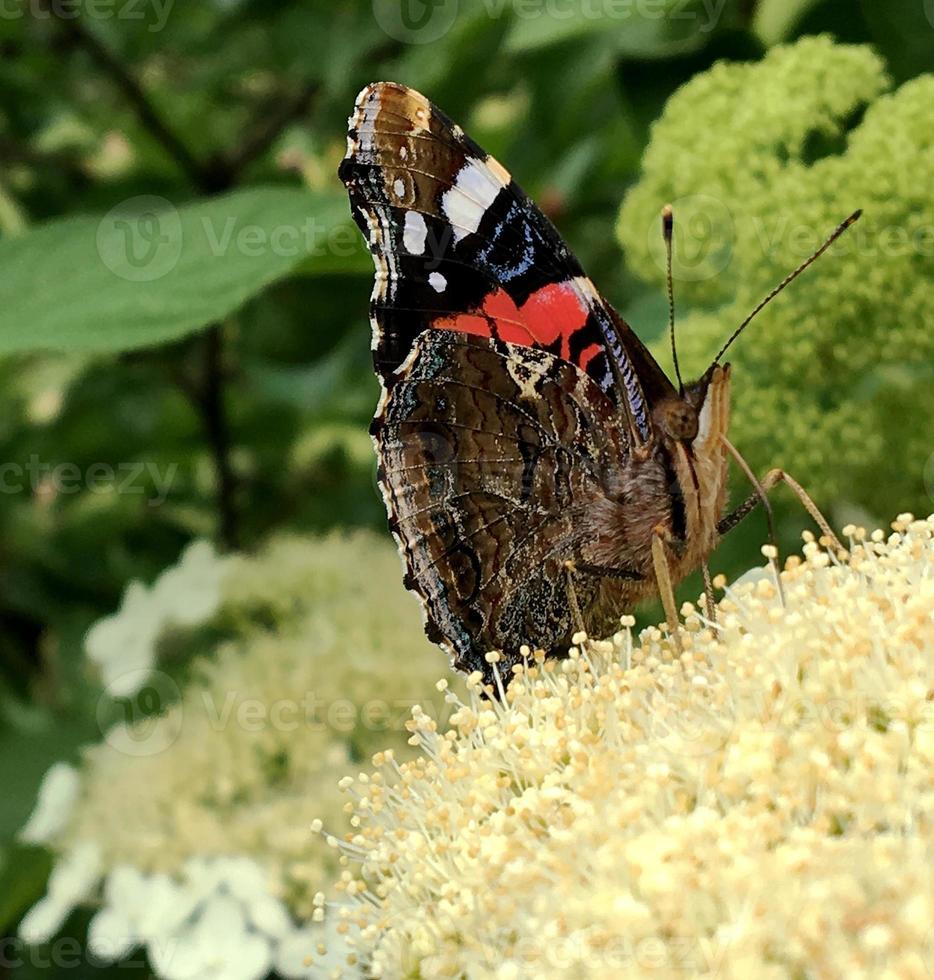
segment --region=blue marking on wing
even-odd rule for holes
[[[507,283],[525,274],[533,267],[536,251],[543,249],[544,243],[538,235],[533,236],[534,228],[527,218],[527,209],[523,209],[517,200],[512,200],[504,216],[496,224],[486,244],[477,251],[477,262],[480,267],[491,274],[500,282]],[[513,235],[521,234],[522,242],[519,250],[507,246],[500,240],[507,230]],[[495,250],[503,251],[505,260],[497,262],[492,256]]]
[[[595,307],[594,311],[604,338],[606,348],[617,364],[626,390],[626,395],[632,415],[640,434],[644,440],[648,440],[650,432],[647,409],[642,393],[638,377],[620,342],[612,323],[602,308]]]

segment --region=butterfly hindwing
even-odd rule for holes
[[[547,650],[567,645],[574,630],[567,602],[566,562],[579,555],[584,511],[602,492],[602,482],[612,462],[626,452],[626,438],[612,407],[593,380],[573,365],[539,349],[508,344],[497,347],[487,339],[444,329],[426,332],[395,384],[374,429],[380,457],[380,482],[406,567],[408,585],[423,597],[430,637],[451,649],[456,667],[484,669],[483,654],[491,648],[516,654],[516,637]],[[597,582],[580,582],[581,600],[590,605]]]

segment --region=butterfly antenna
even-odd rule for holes
[[[666,204],[662,211],[663,233],[666,250],[666,272],[669,312],[669,330],[671,349],[675,372],[679,387],[679,394],[683,396],[684,392],[684,385],[681,376],[675,341],[675,314],[672,267],[673,240],[673,210],[670,204]]]
[[[807,259],[772,289],[734,331],[713,360],[711,367],[717,364],[730,346],[736,340],[758,313],[814,262],[853,224],[860,218],[863,210],[859,209],[852,214],[838,226],[821,246]]]

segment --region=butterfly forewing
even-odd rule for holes
[[[554,227],[502,167],[418,92],[389,82],[368,86],[358,98],[348,134],[348,152],[340,174],[349,189],[355,219],[366,236],[378,270],[373,299],[377,370],[386,380],[409,354],[417,336],[433,322],[447,319],[455,329],[546,349],[586,370],[615,403],[623,398],[645,437],[648,425],[646,400],[670,393],[671,387],[641,343],[594,287]]]

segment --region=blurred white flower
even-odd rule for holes
[[[152,588],[152,598],[156,607],[162,610],[165,624],[190,627],[206,622],[217,612],[221,601],[223,576],[229,564],[225,558],[218,556],[209,541],[199,540],[190,544],[183,553],[178,564],[162,572]]]
[[[225,640],[193,660],[159,713],[129,718],[105,730],[103,741],[83,750],[76,804],[60,821],[49,820],[55,808],[40,802],[30,826],[61,858],[85,840],[100,848],[102,886],[90,896],[95,912],[88,931],[88,946],[100,961],[118,962],[137,949],[146,951],[152,971],[163,980],[263,977],[279,963],[283,977],[324,977],[353,953],[328,933],[340,923],[309,921],[319,913],[313,899],[338,873],[339,855],[310,830],[316,816],[338,823],[343,805],[336,785],[352,759],[394,740],[402,758],[407,751],[404,723],[414,700],[438,714],[446,708],[433,683],[443,659],[423,635],[417,607],[400,587],[397,554],[388,540],[364,532],[316,538],[284,538],[271,543],[261,555],[216,558],[208,546],[195,545],[149,589],[138,584],[128,591],[120,613],[91,631],[89,646],[118,680],[125,665],[119,637],[151,638],[145,658],[134,653],[137,675],[151,671],[158,634],[170,624],[191,626],[207,617]],[[30,935],[45,938],[65,920],[65,904],[49,893],[24,920]],[[66,779],[50,776],[47,799],[63,798]],[[149,683],[168,683],[168,677],[150,674]]]
[[[99,883],[102,871],[100,849],[94,842],[83,842],[70,850],[54,867],[48,882],[46,895],[31,908],[20,922],[19,935],[28,944],[47,942],[60,929],[71,912],[81,903],[91,898]]]
[[[90,923],[87,946],[101,962],[117,962],[139,946],[145,946],[153,970],[164,980],[198,980],[206,976],[228,980],[262,980],[273,967],[273,962],[285,964],[293,977],[323,977],[324,961],[305,966],[307,960],[324,942],[323,926],[299,927],[283,902],[270,894],[268,876],[257,862],[240,856],[191,859],[177,880],[162,874],[147,875],[130,866],[115,867],[105,881],[101,906]],[[332,953],[326,962],[335,961]]]
[[[30,908],[21,921],[18,930],[20,938],[28,944],[36,944],[45,943],[55,935],[64,924],[72,908],[46,895]]]
[[[146,672],[152,668],[156,658],[156,644],[163,625],[162,609],[152,601],[151,594],[144,584],[134,581],[126,589],[118,612],[95,623],[85,638],[86,655],[100,670],[104,686],[114,698],[134,695],[145,682]]]
[[[263,980],[272,966],[272,953],[269,941],[263,936],[248,929],[242,905],[231,896],[217,895],[207,901],[192,922],[181,932],[164,941],[152,941],[147,947],[150,961],[157,974],[165,980],[201,980],[207,976],[215,980]]]
[[[158,642],[165,631],[172,626],[193,627],[210,620],[220,606],[224,576],[230,565],[230,559],[217,555],[209,541],[195,541],[186,548],[176,565],[163,571],[150,589],[139,581],[131,582],[125,592],[118,612],[99,621],[91,627],[85,639],[86,655],[100,670],[104,686],[113,698],[133,696],[144,686],[156,660]]]
[[[134,948],[144,943],[168,941],[196,910],[199,897],[165,874],[145,875],[133,866],[123,865],[113,869],[107,877],[100,911],[96,913],[89,927],[88,946],[101,961],[112,962],[119,960]]]
[[[25,825],[19,833],[19,839],[25,843],[36,844],[51,842],[66,827],[80,788],[80,778],[77,770],[72,766],[65,763],[55,763],[46,773],[40,786],[36,804]]]
[[[130,954],[139,944],[138,937],[129,925],[125,914],[112,908],[108,908],[95,914],[89,925],[87,939],[88,950],[102,963],[111,963],[119,961]]]

